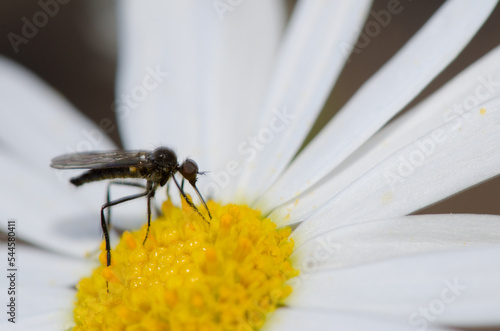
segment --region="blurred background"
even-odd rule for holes
[[[31,70],[60,92],[83,113],[96,123],[105,118],[114,118],[113,106],[117,48],[115,7],[117,3],[113,0],[72,0],[60,6],[58,13],[49,19],[47,24],[39,29],[38,33],[25,44],[20,44],[16,53],[6,36],[11,32],[19,34],[24,23],[22,17],[32,18],[40,9],[39,1],[23,1],[0,0],[0,54],[10,58]],[[391,57],[425,22],[439,7],[445,1],[429,0],[400,2],[405,9],[399,14],[392,16],[391,22],[358,54],[352,54],[328,100],[324,109],[308,139],[312,138],[363,83],[367,79]],[[498,5],[492,15],[479,32],[457,59],[422,92],[412,104],[417,103],[442,85],[462,70],[493,48],[500,44],[500,9]],[[500,177],[496,178],[419,212],[424,213],[477,213],[500,214]],[[379,10],[387,8],[388,0],[375,0],[372,9]],[[120,147],[118,132],[114,131],[111,137]],[[296,1],[287,1],[290,13]],[[5,110],[0,110],[0,114],[4,115]]]

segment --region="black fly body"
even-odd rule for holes
[[[77,187],[87,183],[108,179],[135,178],[146,179],[146,185],[135,182],[113,181],[108,184],[107,201],[101,208],[101,225],[105,239],[107,255],[107,267],[111,264],[110,242],[109,237],[110,218],[109,207],[142,197],[147,197],[148,226],[143,245],[148,237],[151,219],[151,201],[158,187],[163,187],[171,177],[184,199],[199,215],[205,219],[185,193],[182,186],[178,182],[174,175],[178,172],[191,184],[207,211],[211,220],[211,214],[203,198],[196,186],[197,175],[202,173],[198,171],[198,166],[194,160],[188,158],[180,165],[174,151],[165,147],[160,147],[152,151],[120,151],[76,153],[63,155],[52,159],[51,167],[58,169],[89,169],[79,176],[73,178],[69,181]],[[110,201],[109,185],[114,184],[142,187],[145,192]],[[108,207],[108,215],[107,222],[103,212]]]

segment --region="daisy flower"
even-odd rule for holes
[[[63,153],[116,148],[103,132],[113,132],[113,123],[104,119],[97,126],[78,113],[63,98],[29,72],[7,59],[0,60],[0,89],[7,114],[0,123],[1,171],[2,231],[10,231],[27,244],[17,246],[16,281],[1,288],[15,287],[15,314],[2,319],[2,328],[61,330],[77,325],[76,329],[97,329],[97,321],[112,321],[108,329],[207,329],[323,330],[338,329],[423,330],[451,326],[500,326],[500,217],[491,215],[407,215],[500,174],[500,48],[494,49],[426,99],[392,121],[463,49],[491,13],[497,1],[475,2],[458,0],[445,2],[422,27],[352,98],[309,144],[298,152],[356,43],[360,31],[373,38],[383,22],[402,9],[400,2],[390,2],[387,8],[374,14],[362,30],[370,10],[369,1],[299,1],[288,22],[282,2],[264,1],[144,2],[123,1],[119,5],[120,54],[115,107],[123,144],[128,149],[150,149],[162,145],[174,147],[180,160],[191,156],[207,174],[198,181],[214,217],[209,227],[189,208],[178,208],[180,198],[171,192],[172,199],[162,205],[164,216],[153,222],[151,238],[142,246],[143,232],[125,232],[112,257],[129,263],[97,268],[95,278],[87,278],[99,262],[89,256],[99,245],[98,211],[107,184],[97,183],[75,190],[68,185],[69,174],[49,170],[50,158]],[[113,222],[120,228],[139,227],[144,220],[144,200],[113,209]],[[129,297],[119,296],[134,287],[143,289]],[[113,197],[131,191],[113,187]],[[158,190],[157,200],[166,200],[165,190]],[[79,289],[77,309],[74,305],[76,283]],[[165,261],[167,271],[154,271]],[[79,325],[89,321],[93,327]]]

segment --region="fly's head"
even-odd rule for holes
[[[181,174],[190,184],[194,186],[196,182],[198,173],[199,173],[198,168],[199,170],[197,163],[193,160],[188,158],[181,164],[178,170]]]

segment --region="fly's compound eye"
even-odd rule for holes
[[[179,171],[184,178],[190,182],[194,182],[196,181],[196,177],[198,173],[198,166],[195,161],[194,161],[190,159],[186,159],[181,166],[179,170]]]

